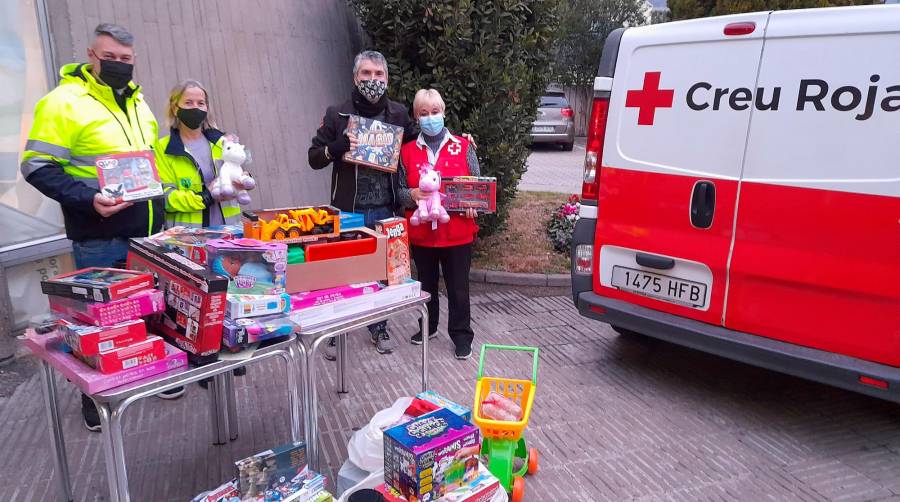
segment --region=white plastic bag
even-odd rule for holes
[[[404,397],[398,399],[391,407],[380,411],[374,415],[367,425],[354,433],[348,444],[348,455],[351,462],[360,468],[370,473],[379,470],[383,470],[384,465],[383,448],[383,431],[395,425],[401,421],[405,411],[412,403],[413,397]]]
[[[378,486],[384,483],[384,472],[383,467],[370,474],[364,479],[355,485],[349,488],[340,495],[337,502],[346,502],[353,493],[365,489],[374,489]],[[506,502],[505,500],[499,502]],[[496,502],[492,500],[491,502]]]

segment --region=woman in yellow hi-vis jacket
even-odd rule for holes
[[[201,84],[194,80],[184,80],[171,91],[167,113],[171,128],[170,135],[158,140],[154,148],[160,177],[166,193],[165,205],[167,229],[174,226],[201,227],[239,224],[241,211],[236,201],[215,201],[207,187],[216,177],[221,164],[222,144],[225,139],[224,133],[216,129],[209,107],[209,94]]]

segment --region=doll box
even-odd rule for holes
[[[138,292],[126,298],[105,303],[92,302],[57,296],[48,296],[50,308],[53,312],[64,315],[81,323],[97,326],[110,326],[124,322],[133,320],[163,311],[164,306],[164,296],[161,291],[154,289],[149,289]]]
[[[387,276],[387,237],[368,228],[358,228],[351,231],[361,233],[375,238],[375,246],[373,251],[369,253],[338,258],[293,264],[287,266],[286,288],[288,293],[305,292],[353,284],[386,280]],[[329,246],[326,242],[320,246]]]
[[[291,308],[291,297],[285,293],[277,295],[237,295],[227,294],[226,318],[235,319],[250,317],[255,317],[289,312]]]
[[[89,356],[76,353],[77,357],[93,368],[104,374],[114,373],[119,371],[126,370],[165,359],[165,348],[163,340],[158,336],[152,335],[143,340],[120,348],[116,348]]]
[[[82,356],[95,356],[102,352],[123,348],[147,339],[146,325],[143,319],[129,321],[113,326],[103,327],[80,325],[61,319],[58,324],[59,329],[68,345]]]
[[[496,212],[496,199],[497,185],[496,178],[489,177],[460,176],[443,178],[441,190],[447,197],[443,204],[448,212],[464,212],[470,208],[474,208],[481,214]]]
[[[213,273],[229,278],[228,293],[247,295],[275,295],[285,292],[285,282],[287,262],[287,247],[285,243],[265,242],[253,239],[242,238],[234,240],[215,239],[207,241],[207,268]]]
[[[410,248],[407,227],[408,223],[406,219],[401,217],[395,217],[377,221],[375,227],[377,231],[387,236],[387,280],[389,285],[401,284],[412,277],[410,258]]]
[[[133,202],[163,197],[164,191],[155,164],[153,151],[139,151],[100,156],[95,163],[97,176],[101,193],[114,199],[118,202]]]
[[[288,317],[282,314],[252,318],[230,319],[224,319],[223,326],[222,343],[233,353],[247,348],[250,344],[275,338],[289,336],[294,333],[297,327]]]
[[[478,455],[480,448],[480,432],[477,427],[448,410],[442,408],[384,431],[384,476],[385,484],[396,490],[406,499],[424,501],[438,499],[476,477],[479,468]],[[469,450],[459,457],[460,450]]]
[[[245,238],[251,238],[267,242],[274,241],[288,244],[315,241],[321,238],[339,236],[341,227],[340,210],[332,206],[304,206],[248,211],[242,212],[242,218]]]
[[[159,289],[165,294],[165,307],[161,313],[150,318],[149,327],[155,332],[169,338],[180,348],[189,353],[192,363],[201,364],[216,360],[221,345],[222,329],[226,302],[227,278],[211,273],[204,266],[197,264],[175,252],[168,251],[144,239],[131,239],[128,257],[128,267],[153,273],[159,282]]]
[[[97,302],[108,302],[121,299],[146,289],[153,289],[155,284],[152,275],[138,271],[109,268],[90,267],[54,277],[41,282],[41,289],[44,294]]]

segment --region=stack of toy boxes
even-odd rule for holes
[[[104,374],[114,373],[153,363],[166,358],[166,348],[162,338],[149,334],[143,317],[162,311],[163,307],[162,293],[154,288],[154,279],[151,275],[134,271],[106,268],[88,268],[42,281],[42,291],[48,295],[51,309],[61,316],[58,329],[77,357],[93,368]]]
[[[315,502],[331,500],[331,495],[325,490],[326,478],[308,469],[305,444],[300,442],[286,444],[235,462],[240,500],[258,502],[278,501]]]

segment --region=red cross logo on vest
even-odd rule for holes
[[[450,141],[452,142],[448,145],[447,150],[451,155],[458,155],[461,151],[461,145],[458,143]]]
[[[672,108],[674,97],[674,89],[659,89],[661,72],[645,72],[643,84],[643,88],[639,90],[629,90],[627,93],[625,106],[639,108],[638,125],[653,125],[654,121],[656,108]]]

